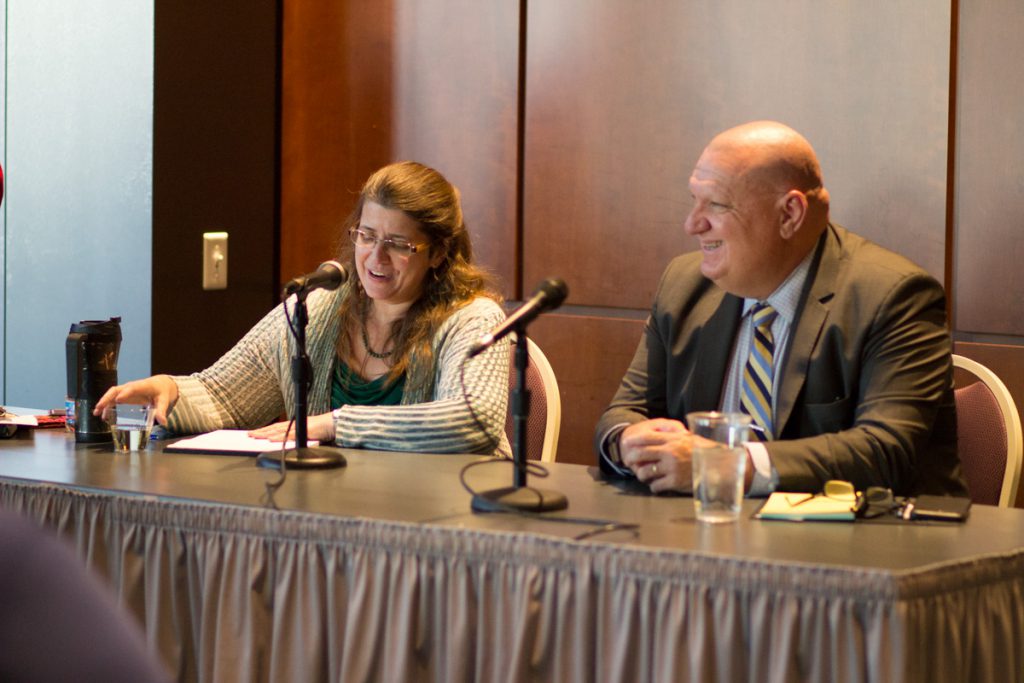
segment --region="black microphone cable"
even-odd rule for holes
[[[571,537],[575,540],[583,540],[615,531],[628,531],[631,538],[638,538],[639,524],[622,522],[601,518],[593,518],[566,516],[553,517],[545,513],[539,513],[508,506],[492,500],[493,509],[487,512],[504,512],[526,518],[548,522],[592,526],[596,527]],[[468,463],[461,468],[459,475],[461,485],[473,497],[479,493],[467,483],[466,474],[470,469],[480,466],[506,463],[514,466],[513,460],[495,458]],[[549,470],[537,462],[527,462],[527,469],[534,476],[541,478],[550,476]],[[532,490],[528,485],[523,490]]]
[[[285,456],[288,439],[295,422],[293,417],[289,422],[281,446],[280,475],[274,480],[264,482],[265,490],[264,494],[260,497],[260,502],[266,506],[276,510],[280,509],[276,503],[274,496],[284,483],[287,475],[287,468]]]
[[[281,446],[280,471],[280,476],[274,480],[265,482],[265,491],[260,500],[265,505],[275,510],[279,509],[273,495],[283,486],[287,475],[287,466],[285,456],[289,436],[295,423],[294,415],[289,421]],[[289,297],[284,297],[281,303],[287,326],[293,339],[297,339],[298,331],[295,323],[288,310],[287,301]],[[304,357],[302,362],[308,362],[308,358]]]
[[[639,524],[616,522],[612,520],[597,518],[567,517],[555,517],[516,508],[494,501],[492,512],[503,512],[527,518],[560,523],[584,525],[597,527],[574,536],[572,540],[584,540],[602,534],[623,530],[630,533],[631,538],[638,537]],[[467,363],[477,356],[465,356],[461,365],[459,377],[463,398],[477,427],[489,440],[489,450],[496,448],[500,440],[489,432],[474,409],[470,394],[466,387],[464,374]],[[505,463],[515,466],[515,459],[493,456],[470,463],[462,467],[459,474],[460,484],[473,498],[479,493],[469,485],[466,479],[466,473],[471,469],[478,466]],[[527,460],[525,464],[528,475],[542,479],[550,476],[550,471],[542,464],[536,461]],[[530,486],[524,486],[523,490],[534,491]],[[542,495],[537,493],[539,503],[543,500]]]

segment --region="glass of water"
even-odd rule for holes
[[[115,452],[131,452],[146,450],[154,421],[154,408],[149,405],[127,404],[115,404],[103,409],[103,418],[110,428]]]
[[[747,440],[751,422],[750,416],[743,413],[726,413],[715,411],[689,413],[687,423],[691,432],[701,439],[696,439],[692,452],[694,502],[697,520],[705,522],[714,523],[734,522],[738,517],[742,504],[747,454],[743,444]]]

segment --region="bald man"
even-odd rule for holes
[[[755,334],[754,312],[766,305],[773,347],[770,412],[758,420],[767,426],[747,446],[747,492],[763,495],[773,490],[819,492],[828,479],[850,480],[859,489],[884,485],[899,495],[934,494],[967,495],[957,455],[955,406],[952,390],[951,338],[946,324],[944,292],[938,282],[915,264],[829,222],[829,198],[814,149],[799,133],[778,122],[758,121],[727,130],[714,138],[701,155],[688,182],[694,205],[684,224],[686,232],[699,240],[700,250],[674,258],[663,275],[641,343],[617,393],[597,425],[595,442],[604,471],[638,478],[654,491],[691,491],[691,437],[685,426],[686,413],[707,410],[742,410],[743,376]]]

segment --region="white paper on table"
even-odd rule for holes
[[[8,425],[29,426],[31,427],[38,426],[38,421],[34,415],[12,415],[9,413],[0,418],[0,425]]]
[[[295,448],[294,440],[284,443],[250,437],[247,430],[236,430],[222,429],[181,440],[167,446],[163,451],[173,453],[203,453],[240,455],[255,454],[277,450]],[[316,446],[320,443],[315,440],[307,440],[307,446]]]

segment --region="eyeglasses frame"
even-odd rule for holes
[[[353,227],[349,229],[350,239],[355,246],[372,249],[377,247],[378,244],[383,244],[386,251],[390,254],[404,258],[408,258],[417,253],[429,247],[429,243],[408,244],[408,253],[402,253],[406,248],[406,246],[397,244],[392,237],[381,237],[370,233],[358,227]],[[357,240],[362,238],[362,235],[373,240],[373,245],[368,247],[366,245],[360,244]]]

